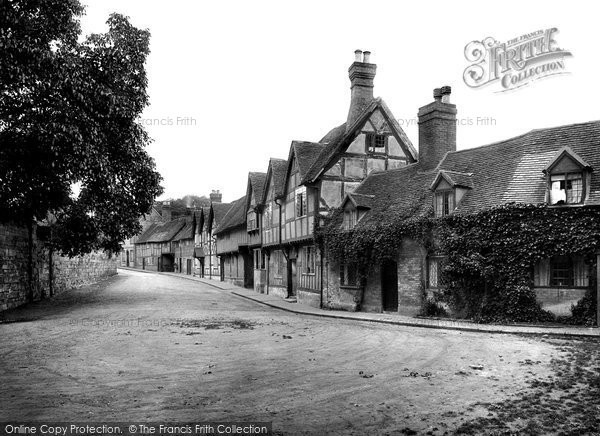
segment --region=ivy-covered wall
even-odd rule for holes
[[[443,218],[423,217],[399,217],[378,225],[341,232],[339,213],[334,214],[329,224],[318,231],[317,240],[325,250],[330,260],[355,264],[363,280],[365,296],[369,291],[369,280],[378,265],[387,260],[399,260],[407,256],[403,249],[403,240],[412,239],[423,249],[423,260],[429,255],[441,254],[445,256],[440,275],[441,289],[433,294],[433,304],[450,308],[454,316],[471,319],[481,322],[529,322],[560,321],[579,324],[592,324],[596,322],[596,256],[600,249],[600,207],[556,207],[541,205],[508,204],[468,215],[451,215]],[[555,256],[575,256],[583,257],[590,272],[588,288],[576,291],[581,298],[573,307],[568,316],[557,317],[540,306],[549,295],[549,289],[536,289],[533,280],[533,267],[537,261]],[[398,279],[400,303],[405,296],[407,282],[411,287],[418,280],[424,290],[426,276],[424,262],[419,271],[399,271]],[[569,292],[559,288],[559,294]]]

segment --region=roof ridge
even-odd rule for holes
[[[589,124],[600,124],[600,120],[591,120],[591,121],[576,123],[572,123],[563,125],[539,128],[530,130],[521,134],[501,140],[496,141],[474,147],[459,150],[451,151],[447,152],[447,154],[462,153],[470,150],[474,150],[490,146],[501,144],[517,139],[521,138],[535,132],[540,132],[572,127]],[[443,162],[443,158],[441,162]]]

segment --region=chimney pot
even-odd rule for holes
[[[370,63],[370,58],[371,52],[369,51],[364,51],[363,54],[363,62],[366,63]]]
[[[363,52],[360,50],[355,50],[355,61],[358,62],[362,62],[362,56]]]
[[[441,88],[435,88],[433,92],[433,96],[435,101],[441,101],[442,95],[442,93]]]
[[[441,89],[442,98],[442,102],[447,104],[450,103],[451,86],[443,86]]]

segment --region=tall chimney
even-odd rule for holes
[[[373,99],[373,84],[376,71],[376,65],[369,62],[371,53],[368,51],[355,50],[355,60],[348,70],[351,83],[351,101],[346,126],[347,131],[351,127],[366,107],[370,104]]]
[[[169,201],[163,201],[162,206],[161,214],[163,222],[168,222],[172,220],[172,213],[171,202]]]
[[[418,114],[419,136],[419,164],[423,170],[429,170],[435,168],[447,152],[452,151],[456,151],[456,116],[457,112],[456,105],[450,103],[451,86],[445,86],[433,90],[434,102],[420,108]]]
[[[212,190],[212,192],[210,194],[210,199],[212,203],[221,203],[222,199],[222,195],[219,190]]]

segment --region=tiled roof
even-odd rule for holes
[[[472,179],[473,189],[467,193],[459,205],[457,211],[468,213],[481,209],[511,202],[528,203],[544,203],[546,193],[546,178],[543,171],[550,163],[560,149],[566,146],[575,152],[582,159],[597,170],[592,175],[589,198],[586,204],[600,204],[600,173],[596,172],[600,169],[600,121],[590,122],[535,130],[507,140],[476,148],[448,153],[440,165],[439,169],[469,173],[473,173]]]
[[[232,202],[229,211],[225,215],[221,221],[217,228],[213,233],[216,235],[239,226],[245,225],[246,219],[246,212],[245,208],[246,202],[246,195]]]
[[[212,203],[212,208],[214,213],[213,218],[213,229],[217,226],[218,226],[221,221],[226,214],[228,212],[232,205],[231,203]]]
[[[154,223],[147,228],[140,236],[136,242],[136,244],[142,243],[159,242],[167,242],[172,240],[186,224],[186,218],[180,218],[178,219],[163,223]]]
[[[267,174],[260,172],[250,172],[248,178],[257,203],[260,203],[262,199],[266,181]]]
[[[360,195],[374,195],[370,212],[357,224],[361,226],[372,225],[398,217],[406,217],[422,215],[432,208],[432,194],[430,187],[441,170],[458,185],[472,187],[457,206],[457,213],[473,213],[483,209],[512,202],[540,204],[545,201],[547,180],[543,171],[563,147],[568,147],[595,170],[592,174],[589,195],[586,204],[600,205],[600,121],[535,130],[507,140],[475,148],[447,153],[436,169],[422,172],[418,163],[385,172],[372,173],[354,192]]]
[[[285,179],[288,162],[287,160],[272,158],[270,160],[270,166],[272,174],[272,181],[274,189],[274,193],[275,197],[279,197],[284,194],[285,184]]]
[[[303,141],[292,141],[292,147],[299,171],[301,179],[305,178],[315,161],[323,150],[324,146],[318,143]]]
[[[195,231],[194,226],[197,222],[193,220],[193,217],[186,217],[185,219],[186,223],[184,227],[172,238],[173,241],[177,241],[185,239],[193,239],[195,235],[194,236]]]
[[[418,163],[384,172],[373,173],[358,186],[354,193],[354,198],[372,196],[369,213],[357,223],[357,227],[370,226],[405,217],[425,216],[432,204],[432,192],[429,187],[436,173],[432,171],[422,172]]]

